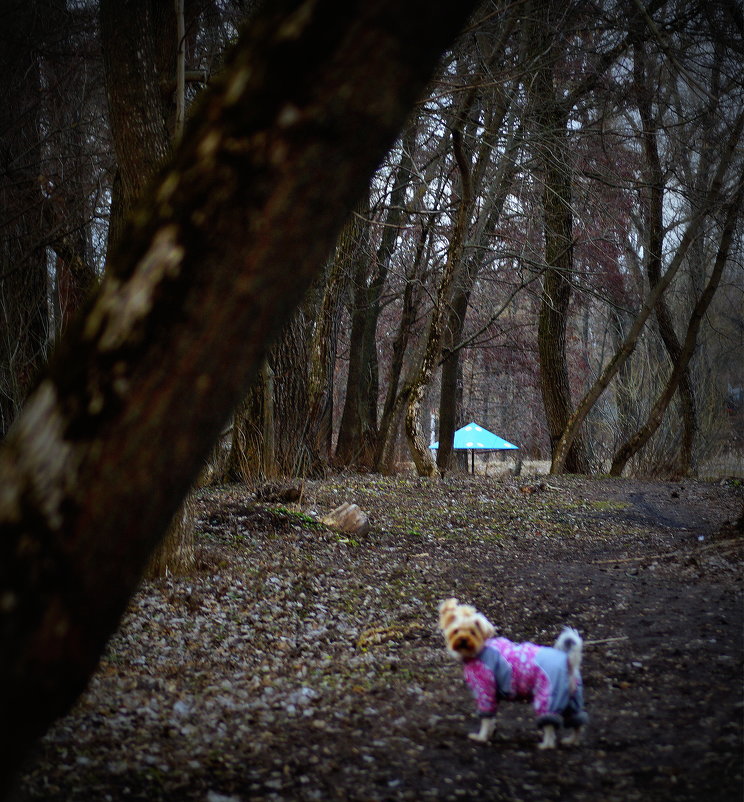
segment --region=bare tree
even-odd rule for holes
[[[744,173],[739,178],[739,188],[735,196],[728,204],[722,229],[720,242],[709,280],[694,309],[689,321],[685,338],[676,356],[674,367],[663,391],[654,404],[645,424],[619,448],[613,459],[609,475],[621,475],[627,463],[639,449],[643,447],[658,428],[665,412],[675,392],[687,374],[687,369],[697,343],[697,336],[704,316],[717,290],[723,273],[727,263],[732,242],[739,218],[744,192]]]
[[[618,350],[607,360],[570,417],[553,454],[552,472],[564,470],[567,448],[590,409],[632,355],[650,313],[655,312],[660,336],[672,365],[659,363],[653,371],[659,375],[671,370],[671,377],[660,382],[657,401],[648,401],[648,415],[635,436],[627,437],[614,461],[612,472],[618,472],[657,428],[673,394],[683,388],[681,435],[674,440],[682,445],[678,471],[688,472],[692,458],[692,443],[697,426],[692,384],[683,387],[688,363],[694,353],[687,354],[687,341],[699,331],[700,303],[709,303],[715,290],[718,261],[727,260],[726,225],[715,222],[720,215],[732,215],[740,177],[740,162],[737,151],[742,129],[742,92],[733,70],[724,78],[727,56],[711,34],[700,34],[696,26],[692,37],[701,43],[692,45],[685,17],[675,17],[673,8],[668,28],[674,35],[662,38],[648,8],[640,17],[629,18],[629,37],[633,41],[635,113],[628,113],[626,133],[637,137],[645,161],[638,190],[643,202],[636,216],[642,233],[639,263],[644,265],[647,278],[645,296]],[[681,339],[674,325],[670,285],[687,270],[690,283],[701,285],[691,292],[692,310],[677,308],[675,318],[690,321]],[[705,240],[712,244],[717,238],[720,247],[708,244],[713,253],[709,277],[705,278],[707,259],[694,260]],[[659,83],[653,107],[646,88],[652,75]],[[658,64],[654,71],[649,67],[651,43],[656,47]],[[711,124],[716,119],[716,147],[711,147]],[[694,146],[697,150],[691,159],[680,154]],[[677,142],[677,131],[685,131],[684,141]],[[700,7],[694,10],[704,16]]]

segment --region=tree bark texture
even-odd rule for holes
[[[101,38],[108,99],[110,128],[117,157],[118,171],[121,182],[122,222],[133,203],[139,199],[146,185],[168,156],[171,148],[171,134],[167,121],[170,111],[161,91],[162,83],[172,83],[175,76],[176,24],[174,3],[161,0],[101,0],[100,7]]]
[[[311,322],[316,316],[315,293],[310,293],[297,308],[283,329],[279,338],[270,351],[269,360],[273,376],[273,413],[275,421],[279,423],[274,429],[277,468],[279,473],[286,476],[308,475],[315,471],[314,457],[308,438],[309,416],[309,378]]]
[[[367,337],[369,310],[367,304],[367,284],[371,267],[366,250],[363,246],[356,250],[351,276],[352,297],[350,313],[351,320],[349,358],[345,396],[335,454],[336,463],[347,466],[365,466],[376,432],[376,420],[368,415],[369,400],[374,373],[378,368],[372,363],[376,358],[376,344],[372,343],[374,350],[370,351]],[[360,220],[360,244],[368,241],[368,222]]]
[[[147,575],[151,577],[163,577],[182,574],[185,566],[193,566],[196,558],[196,546],[194,520],[195,512],[195,496],[190,493],[172,519],[163,539],[160,545],[154,552],[146,570]]]
[[[367,464],[376,432],[376,415],[369,416],[369,397],[376,382],[374,378],[376,371],[376,343],[369,344],[367,334],[369,328],[368,285],[372,267],[368,252],[369,240],[369,198],[365,197],[355,210],[356,214],[347,224],[351,227],[343,233],[338,245],[345,253],[344,260],[347,264],[351,300],[349,312],[351,321],[349,348],[349,359],[344,400],[335,452],[335,461],[342,466],[362,466]],[[348,241],[343,242],[348,234]]]
[[[264,5],[192,119],[182,143],[133,212],[99,292],[69,331],[0,451],[0,718],[3,722],[0,775],[5,784],[37,736],[74,701],[87,682],[155,547],[203,464],[226,419],[247,388],[266,352],[326,259],[339,230],[428,79],[440,54],[475,4],[413,0],[403,5],[390,0],[345,3],[278,0]]]
[[[461,336],[468,307],[470,293],[461,291],[456,294],[451,305],[444,337],[443,357],[440,384],[438,449],[436,461],[438,469],[442,476],[450,469],[453,456],[454,435],[458,425],[458,413],[462,407],[462,370],[459,357],[460,351],[455,348]]]
[[[360,258],[360,243],[365,243],[368,226],[361,213],[367,208],[367,198],[350,216],[339,235],[333,257],[328,267],[321,307],[315,323],[310,349],[311,355],[309,378],[309,441],[315,453],[315,462],[326,469],[331,461],[333,417],[333,384],[336,359],[339,323],[343,291],[350,286],[355,264]]]
[[[336,359],[341,295],[347,275],[339,253],[330,262],[322,301],[314,326],[310,344],[310,357],[308,387],[308,444],[312,454],[313,473],[326,473],[331,461],[333,421],[333,382]]]
[[[117,243],[115,238],[121,234],[121,223],[170,152],[175,130],[168,122],[173,116],[174,97],[162,92],[162,86],[171,86],[176,69],[177,20],[174,3],[163,0],[102,0],[100,7],[101,39],[104,57],[110,126],[115,147],[121,194],[117,201],[119,220],[109,228],[109,249]],[[193,522],[188,516],[194,505],[187,500],[182,506],[149,564],[148,575],[158,577],[163,570],[175,575],[186,573],[193,567],[195,556],[193,545]]]

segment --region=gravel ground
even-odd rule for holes
[[[256,504],[247,488],[234,486],[201,492],[198,505],[199,566],[192,576],[143,584],[87,691],[71,714],[52,727],[22,778],[19,799],[52,802],[140,800],[235,802],[251,800],[671,800],[742,800],[742,678],[742,534],[732,526],[744,502],[741,483],[669,483],[566,477],[519,481],[461,477],[441,481],[346,474],[306,485],[299,505]],[[465,738],[478,722],[458,665],[448,657],[436,627],[438,601],[451,595],[477,605],[508,638],[552,642],[565,622],[579,628],[586,641],[583,673],[590,723],[580,747],[539,753],[529,704],[502,704],[495,739],[484,747]],[[371,517],[372,531],[361,539],[329,531],[316,520],[343,501],[357,502]]]

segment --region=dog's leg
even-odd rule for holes
[[[547,724],[543,726],[543,737],[542,741],[537,747],[542,750],[549,749],[554,749],[556,746],[556,735],[555,726],[551,724]]]
[[[571,731],[566,737],[562,739],[561,744],[567,746],[575,746],[580,743],[581,729],[580,727],[574,727]]]
[[[495,717],[483,717],[481,720],[480,732],[476,733],[470,733],[468,737],[473,740],[482,743],[486,743],[491,737],[495,729],[496,720]]]

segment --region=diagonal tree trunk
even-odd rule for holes
[[[101,289],[61,343],[47,373],[21,413],[0,452],[0,721],[0,791],[4,791],[35,738],[72,704],[86,684],[136,585],[151,553],[199,471],[230,412],[240,400],[271,343],[327,257],[345,217],[363,193],[373,170],[394,140],[440,55],[475,4],[413,0],[403,5],[391,0],[346,4],[277,0],[263,6],[189,125],[180,148],[144,196],[114,254]]]

